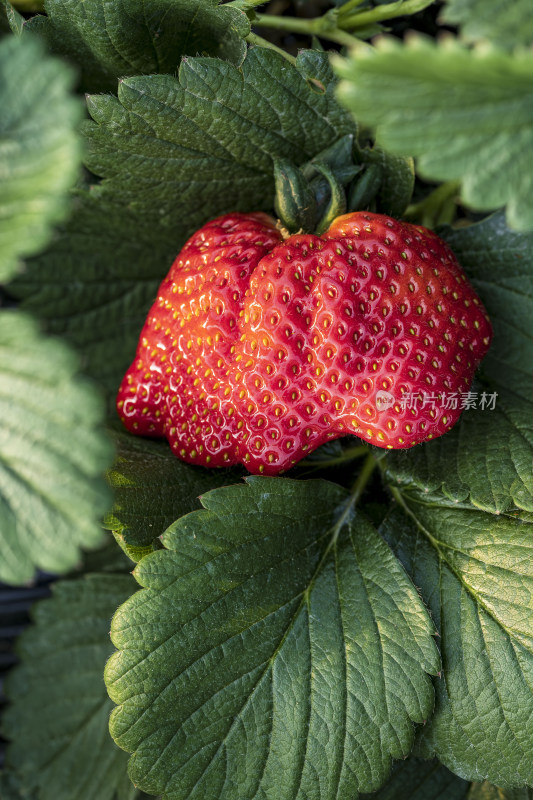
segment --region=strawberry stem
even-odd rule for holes
[[[350,47],[356,43],[357,39],[337,26],[331,14],[327,13],[321,17],[310,19],[304,19],[266,14],[257,14],[252,22],[253,26],[270,28],[279,30],[283,30],[310,36],[315,36]]]
[[[351,489],[351,498],[349,506],[349,509],[353,509],[358,502],[362,495],[364,490],[370,479],[374,470],[379,464],[372,453],[369,453],[364,462],[358,476]]]
[[[404,214],[405,219],[425,226],[429,228],[434,228],[438,225],[443,224],[451,224],[455,217],[457,202],[457,197],[461,183],[457,181],[449,181],[440,185],[422,200],[415,204],[410,205],[406,210]]]
[[[366,1],[364,0],[349,0],[345,3],[339,8],[339,16],[341,17],[351,12],[356,8],[361,5]]]
[[[334,547],[340,533],[344,525],[350,518],[353,510],[362,496],[375,468],[378,466],[378,462],[371,452],[365,460],[356,480],[353,485],[343,511],[334,528],[332,537],[315,572],[315,576],[319,574],[322,566],[326,559],[331,548]],[[314,581],[314,577],[308,588],[308,593]]]
[[[400,0],[370,9],[357,10],[363,0],[350,0],[338,9],[331,9],[322,16],[311,19],[299,18],[266,14],[255,14],[252,25],[288,31],[321,38],[349,47],[353,46],[358,41],[356,37],[360,34],[362,38],[377,25],[383,21],[419,12],[432,4],[435,0]],[[255,7],[261,3],[256,3],[251,0],[249,4],[244,0],[240,3],[236,0],[232,5],[243,9]]]
[[[296,58],[281,48],[260,36],[250,32],[245,38],[245,41],[254,46],[259,46],[273,50],[281,55],[292,64],[296,66]]]
[[[416,13],[422,10],[432,4],[434,0],[397,0],[399,1],[384,5],[378,6],[372,9],[359,11],[354,14],[347,15],[343,6],[339,11],[339,27],[348,30],[353,31],[373,25],[377,23],[398,17]]]
[[[310,467],[319,469],[337,466],[360,457],[367,455],[369,451],[367,445],[359,445],[347,449],[340,455],[330,459],[317,461],[310,459],[305,459],[299,462],[298,467]]]
[[[266,4],[267,0],[232,0],[224,5],[231,7],[236,8],[245,12],[249,10],[252,10],[258,6]]]

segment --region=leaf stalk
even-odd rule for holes
[[[434,228],[438,225],[443,224],[451,224],[455,216],[456,210],[456,200],[461,185],[459,181],[452,180],[444,183],[435,188],[431,193],[422,200],[415,204],[409,205],[404,214],[405,218],[429,228]]]
[[[386,5],[379,5],[372,9],[359,11],[354,14],[347,15],[342,13],[344,8],[342,6],[339,12],[339,26],[346,30],[350,30],[354,31],[366,27],[397,17],[414,14],[422,10],[432,4],[435,0],[400,0]]]
[[[262,27],[269,28],[323,38],[345,46],[352,47],[358,40],[337,26],[332,20],[331,14],[327,14],[313,19],[301,19],[290,17],[278,16],[267,14],[257,14],[252,23],[254,27]]]
[[[283,49],[273,43],[254,33],[250,33],[244,38],[248,43],[255,46],[260,46],[277,52],[293,65],[296,65],[296,58]]]
[[[349,510],[353,509],[360,499],[366,486],[371,478],[373,472],[379,463],[371,452],[370,452],[363,463],[361,470],[351,489],[351,497],[349,506]]]
[[[344,450],[341,455],[321,461],[314,461],[310,459],[305,459],[299,462],[299,466],[321,468],[327,468],[340,465],[368,454],[368,447],[365,445],[360,445]]]
[[[370,9],[357,10],[363,0],[350,0],[338,9],[331,9],[322,16],[308,19],[267,14],[256,14],[253,22],[254,26],[265,27],[324,38],[350,48],[357,42],[356,34],[359,30],[362,36],[365,31],[370,30],[381,22],[401,16],[411,15],[420,11],[432,4],[435,0],[400,0]],[[261,5],[251,0],[251,5]],[[229,4],[237,6],[237,2]]]

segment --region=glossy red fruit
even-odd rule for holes
[[[121,385],[116,403],[122,420],[133,433],[167,437],[176,455],[187,461],[209,467],[242,463],[253,473],[275,474],[287,469],[326,440],[352,433],[380,447],[405,448],[441,435],[454,425],[461,412],[460,394],[468,390],[476,368],[490,346],[491,328],[486,312],[447,245],[429,230],[366,211],[340,216],[322,236],[296,235],[283,240],[272,219],[263,214],[230,214],[208,223],[187,242],[162,285],[142,332],[136,356]]]

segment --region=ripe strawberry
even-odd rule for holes
[[[123,380],[117,400],[120,417],[131,432],[167,437],[175,453],[186,461],[209,466],[243,463],[250,472],[277,474],[329,439],[352,433],[380,447],[406,448],[443,434],[455,424],[461,412],[458,394],[468,390],[476,368],[490,346],[491,328],[486,312],[447,245],[429,230],[380,215],[360,211],[339,217],[323,235],[293,235],[283,242],[273,220],[263,214],[231,214],[208,223],[188,241],[165,279],[143,329],[135,361]]]

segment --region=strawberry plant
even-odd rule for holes
[[[245,800],[526,799],[533,794],[533,355],[530,319],[533,314],[533,32],[529,3],[468,0],[283,0],[64,0],[0,3],[0,282],[0,659],[4,680],[0,800]],[[21,606],[42,574],[53,575],[51,596],[38,602],[20,632]]]

